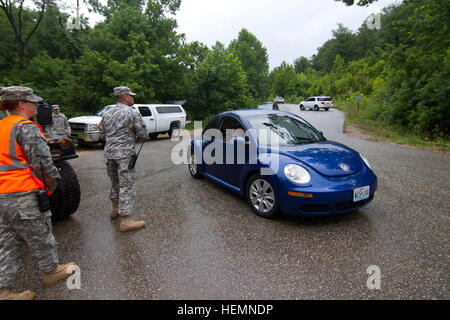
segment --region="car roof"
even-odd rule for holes
[[[239,110],[226,111],[219,114],[216,116],[232,115],[236,115],[242,117],[246,117],[259,115],[266,114],[275,114],[292,115],[292,113],[276,110],[256,109],[237,109]]]

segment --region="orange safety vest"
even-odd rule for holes
[[[25,123],[30,123],[37,124],[40,128],[42,133],[42,129],[38,124],[23,117],[14,115],[11,115],[0,121],[0,194],[31,191],[44,188],[42,181],[37,178],[35,173],[32,168],[28,165],[26,155],[24,151],[17,143],[16,139],[15,139],[17,127]]]

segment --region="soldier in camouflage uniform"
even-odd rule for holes
[[[71,133],[70,128],[67,117],[62,113],[60,113],[60,109],[59,105],[52,105],[53,111],[53,124],[50,131],[53,134],[67,138],[70,134]]]
[[[16,273],[19,268],[24,243],[26,243],[32,255],[37,261],[38,267],[43,273],[43,284],[52,284],[70,276],[76,266],[72,263],[64,265],[59,265],[56,241],[52,233],[51,216],[50,211],[41,212],[38,205],[37,194],[39,189],[43,189],[43,178],[44,176],[49,193],[56,189],[60,175],[52,160],[49,148],[43,137],[41,129],[38,124],[28,120],[37,114],[37,102],[43,99],[34,95],[30,88],[22,87],[3,87],[0,92],[0,109],[8,110],[9,115],[0,121],[0,300],[7,299],[34,299],[35,293],[29,290],[17,294],[10,291],[10,287],[13,285]]]
[[[104,148],[104,152],[107,163],[107,173],[111,180],[112,187],[110,193],[110,199],[112,202],[112,208],[110,212],[110,218],[114,219],[121,216],[120,231],[125,232],[139,229],[145,226],[145,221],[133,221],[130,217],[133,211],[136,194],[135,187],[135,169],[128,169],[128,165],[132,156],[136,154],[135,148],[136,140],[143,141],[147,140],[147,132],[143,125],[142,118],[138,111],[131,107],[134,103],[134,94],[128,87],[123,86],[114,88],[114,95],[117,101],[116,105],[110,108],[103,114],[102,119],[99,125],[100,139],[105,139],[106,143]]]

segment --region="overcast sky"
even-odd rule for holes
[[[180,9],[175,16],[179,26],[178,33],[185,33],[187,42],[196,41],[204,43],[210,47],[219,41],[228,46],[231,40],[236,39],[240,30],[244,28],[254,34],[267,50],[271,70],[280,65],[284,61],[293,64],[294,60],[302,56],[310,57],[317,52],[317,48],[332,37],[332,30],[337,28],[337,23],[342,23],[352,31],[356,31],[370,14],[379,12],[389,4],[401,2],[398,0],[380,0],[366,7],[360,7],[355,5],[348,7],[343,3],[332,0],[182,0]],[[76,4],[76,0],[68,0],[68,2]]]
[[[267,50],[271,70],[285,61],[292,64],[294,60],[301,56],[311,57],[323,43],[332,37],[332,30],[337,28],[337,23],[342,23],[352,31],[356,31],[370,14],[378,12],[387,5],[399,2],[394,0],[379,0],[367,7],[360,7],[355,5],[348,7],[343,3],[331,0],[182,0],[180,9],[175,16],[179,24],[178,33],[185,33],[188,42],[195,41],[203,42],[210,47],[218,40],[228,46],[230,41],[237,38],[240,30],[244,28],[254,34]]]

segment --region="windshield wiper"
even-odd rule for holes
[[[300,137],[296,137],[295,140],[288,141],[287,143],[292,144],[302,144],[313,143],[318,142],[310,138]]]

